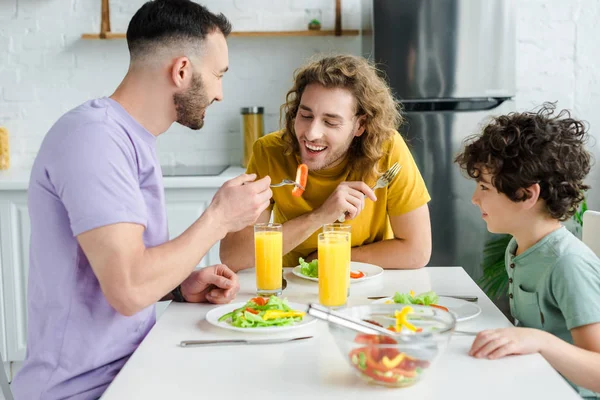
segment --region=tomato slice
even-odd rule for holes
[[[307,181],[308,175],[308,168],[306,164],[300,164],[298,167],[296,177],[296,182],[302,186],[302,187],[306,188]],[[303,193],[304,191],[305,190],[297,186],[296,185],[292,191],[292,195],[298,197],[300,197]]]
[[[358,272],[351,271],[350,273],[350,277],[353,279],[358,279],[363,277],[366,275],[361,271],[356,271]]]
[[[434,304],[431,304],[428,306],[436,308],[443,310],[447,312],[449,312],[448,308],[438,305]]]
[[[252,298],[251,301],[260,306],[263,306],[267,304],[268,300],[262,297],[254,297],[256,298]]]

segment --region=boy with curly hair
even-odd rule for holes
[[[480,208],[489,232],[513,235],[506,251],[505,260],[509,281],[509,298],[511,314],[517,321],[518,327],[483,331],[478,334],[469,352],[473,357],[495,359],[508,355],[539,352],[556,369],[571,382],[583,397],[596,398],[600,396],[583,388],[600,391],[600,259],[582,242],[559,223],[573,216],[588,187],[583,181],[590,169],[590,154],[585,148],[587,134],[584,123],[573,118],[566,109],[555,115],[554,105],[546,103],[538,112],[513,113],[496,118],[484,128],[482,134],[470,139],[463,151],[454,161],[478,184],[471,201]]]

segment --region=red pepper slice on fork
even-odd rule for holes
[[[306,164],[300,164],[297,169],[296,182],[297,183],[303,187],[301,188],[297,186],[294,187],[292,191],[292,195],[298,197],[299,197],[303,194],[304,190],[302,188],[306,188],[307,181],[308,175],[308,168]]]

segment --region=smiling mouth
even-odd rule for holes
[[[316,154],[321,152],[327,149],[327,146],[322,146],[311,144],[305,141],[304,144],[305,144],[305,148],[308,152],[312,154]]]

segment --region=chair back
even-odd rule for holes
[[[584,213],[583,218],[582,240],[599,258],[600,256],[600,212],[588,210]]]
[[[3,363],[3,359],[1,353],[0,354],[0,362],[2,362],[1,369],[2,367],[2,371],[0,371],[0,387],[2,391],[5,400],[14,400],[10,387],[7,375],[6,375]]]

